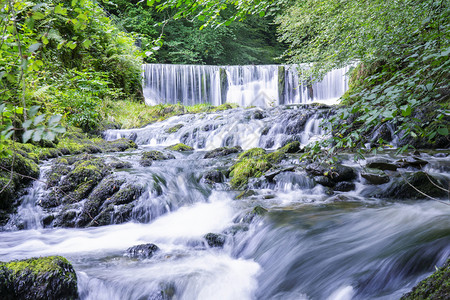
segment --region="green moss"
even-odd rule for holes
[[[2,284],[0,287],[0,299],[78,299],[77,284],[77,279],[76,274],[71,264],[64,258],[60,256],[52,256],[50,257],[33,258],[25,260],[15,261],[4,263],[0,263],[0,281]]]
[[[272,165],[267,158],[266,151],[261,148],[253,148],[246,151],[239,155],[237,162],[231,167],[231,171],[230,176],[232,177],[230,183],[233,188],[238,189],[242,189],[246,188],[248,183],[248,179],[252,177],[258,177],[262,176],[264,172],[270,169]]]
[[[442,299],[447,299],[450,294],[450,259],[448,259],[445,265],[437,270],[430,276],[418,283],[412,290],[412,291],[402,296],[400,300],[414,300],[419,299],[423,300]]]
[[[294,141],[292,142],[291,142],[282,147],[277,150],[278,151],[285,153],[295,153],[300,152],[301,148],[300,142],[298,141]]]
[[[260,148],[253,148],[246,151],[245,151],[239,155],[238,159],[247,158],[255,158],[259,156],[265,155],[266,153],[266,151],[264,149]]]
[[[281,162],[284,158],[285,160],[286,156],[284,152],[280,151],[275,151],[266,155],[266,158],[270,163],[275,164]]]
[[[183,124],[180,124],[176,125],[165,130],[166,133],[174,133],[176,132],[184,126]]]
[[[192,151],[195,149],[182,143],[179,143],[168,147],[165,148],[169,150],[184,152],[182,151]]]

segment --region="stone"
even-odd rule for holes
[[[414,168],[420,169],[427,164],[428,164],[428,162],[421,159],[413,156],[414,157],[409,157],[402,159],[396,161],[396,164],[401,168],[413,167]]]
[[[125,255],[131,258],[141,258],[139,259],[146,258],[151,258],[156,252],[160,251],[159,247],[154,244],[150,243],[146,244],[143,244],[131,247],[127,249]]]
[[[182,124],[178,124],[169,128],[165,129],[165,132],[171,134],[171,133],[175,133],[185,125]]]
[[[320,184],[327,187],[333,187],[337,184],[334,182],[329,178],[325,176],[316,176],[313,178],[315,183]]]
[[[326,177],[327,176],[328,177],[335,182],[347,181],[352,180],[356,178],[356,173],[354,169],[350,167],[338,164],[331,166],[327,171]]]
[[[384,172],[381,170],[368,168],[364,168],[361,172],[361,176],[371,184],[378,185],[386,183],[388,183],[390,180],[389,176]]]
[[[335,185],[334,190],[337,191],[344,192],[348,192],[354,190],[355,190],[355,184],[353,182],[349,182],[343,181],[345,182],[339,182]]]
[[[204,157],[205,159],[212,158],[221,157],[226,156],[233,153],[238,153],[242,151],[242,149],[240,146],[236,146],[234,147],[223,147],[217,148],[213,150],[207,152]]]
[[[222,183],[224,180],[223,175],[220,171],[214,170],[213,171],[209,171],[204,174],[203,177],[204,181],[211,184],[216,183]]]
[[[79,299],[77,287],[77,277],[74,269],[68,260],[60,256],[52,256],[7,262],[0,262],[0,299],[9,300],[17,299],[32,300],[40,300]]]
[[[260,206],[257,206],[255,207],[243,217],[242,222],[245,223],[251,223],[254,219],[256,217],[260,217],[265,215],[268,211],[268,210]]]
[[[192,151],[195,149],[182,143],[177,143],[179,144],[172,145],[165,148],[166,149],[174,151],[184,152],[185,151]]]
[[[226,236],[221,234],[209,233],[205,235],[204,238],[209,246],[210,247],[215,248],[213,247],[221,248],[223,247],[226,241]]]
[[[396,171],[398,167],[397,166],[395,163],[387,159],[375,157],[376,158],[367,159],[366,166],[367,168],[371,168],[375,169],[384,170]]]

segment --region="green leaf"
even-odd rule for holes
[[[30,130],[26,130],[23,134],[22,137],[23,143],[27,143],[31,138],[34,132],[34,129]]]
[[[265,15],[265,11],[261,11],[259,14],[260,17],[264,17]]]
[[[28,51],[30,52],[34,52],[36,51],[41,47],[42,43],[38,43],[40,42],[36,43],[35,43],[29,46]]]
[[[36,126],[41,123],[41,122],[45,120],[45,114],[40,114],[42,115],[38,115],[37,118],[36,116],[33,122],[34,125]]]
[[[37,11],[33,13],[32,18],[35,20],[40,20],[46,17],[45,16],[43,13],[42,13],[38,11]]]
[[[404,105],[400,107],[401,109],[402,115],[403,117],[407,117],[411,115],[412,111],[412,109],[410,105]]]
[[[49,127],[53,127],[57,125],[60,121],[62,117],[61,115],[53,115],[53,117],[52,115],[48,121],[48,125]]]
[[[93,43],[89,40],[87,39],[82,42],[83,47],[87,49],[88,47],[89,49],[89,46]]]
[[[46,36],[42,36],[42,38],[41,39],[43,44],[46,45],[49,43],[49,42]]]
[[[52,131],[56,133],[64,133],[66,132],[66,128],[65,128],[61,126],[59,126],[51,128]]]
[[[30,117],[34,117],[38,111],[40,107],[40,106],[35,105],[35,106],[30,107],[28,111],[29,118]]]
[[[449,132],[447,127],[439,127],[437,130],[437,132],[441,135],[446,136],[450,133]]]
[[[67,13],[67,9],[63,8],[61,4],[55,7],[55,13],[57,14],[66,15]]]
[[[53,132],[49,131],[45,131],[43,134],[42,139],[50,141],[53,141],[55,138],[55,134]]]

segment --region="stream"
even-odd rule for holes
[[[32,186],[12,220],[21,219],[25,230],[18,230],[12,226],[0,232],[0,261],[61,254],[72,263],[77,273],[80,299],[91,299],[319,299],[341,300],[360,299],[398,299],[419,281],[433,272],[435,266],[441,266],[450,255],[450,206],[436,201],[412,200],[395,201],[368,196],[374,187],[357,177],[354,191],[329,194],[323,186],[315,185],[304,171],[281,172],[270,183],[260,178],[251,180],[249,185],[256,191],[255,195],[236,200],[239,191],[230,190],[228,182],[210,183],[202,179],[206,171],[227,169],[238,155],[204,159],[206,151],[222,146],[261,147],[272,151],[293,139],[304,144],[322,137],[323,133],[318,126],[321,119],[327,117],[328,109],[292,108],[279,106],[274,108],[233,109],[218,113],[177,116],[141,129],[127,130],[109,130],[104,137],[110,141],[121,137],[132,137],[140,147],[136,151],[95,155],[107,160],[118,159],[130,163],[131,167],[115,171],[116,175],[145,185],[145,192],[135,201],[130,220],[124,223],[91,228],[50,228],[43,226],[44,211],[36,204],[45,192],[43,183],[37,182]],[[181,142],[196,148],[186,152],[169,151],[176,159],[156,161],[148,168],[138,164],[143,151],[156,150],[167,152],[163,147]],[[448,151],[441,151],[439,155],[423,152],[420,157],[428,162],[424,171],[450,179]],[[153,242],[160,250],[154,256],[144,259],[129,258],[125,253],[129,247]],[[203,237],[209,233],[226,234],[224,247],[210,247]],[[258,204],[269,211],[246,221],[249,212]],[[342,155],[343,164],[360,170],[361,162],[355,163],[350,156]],[[298,165],[298,156],[292,155],[282,163],[287,166]],[[45,162],[41,167],[42,180],[51,162]],[[169,134],[167,130],[179,124],[184,125],[177,131]],[[381,156],[392,157],[393,153],[387,152]],[[386,184],[376,187],[381,189],[390,187]]]

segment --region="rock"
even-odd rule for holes
[[[166,129],[165,128],[165,132],[170,134],[171,133],[175,133],[185,125],[182,124],[178,124],[174,126]]]
[[[142,153],[140,163],[143,166],[150,166],[154,160],[162,160],[175,159],[175,157],[171,154],[164,155],[162,152],[154,150],[150,151],[147,151]]]
[[[135,132],[133,132],[129,134],[127,138],[132,141],[135,142],[137,138],[137,133]]]
[[[242,151],[242,149],[240,146],[236,146],[234,147],[223,147],[217,148],[213,150],[207,152],[204,157],[205,159],[209,158],[213,158],[225,156],[234,153],[238,153]]]
[[[213,171],[209,171],[204,174],[203,177],[204,181],[211,184],[216,183],[222,183],[224,180],[223,175],[220,171],[214,170]]]
[[[317,163],[313,163],[306,166],[305,171],[309,174],[315,176],[324,176],[325,172],[326,174],[327,169],[325,166]]]
[[[122,152],[131,149],[137,149],[137,145],[132,140],[124,138],[123,138],[112,141],[108,141],[104,143],[100,144],[100,146],[104,152]]]
[[[354,169],[350,167],[338,164],[335,165],[330,167],[326,175],[328,177],[335,182],[347,181],[352,180],[356,178],[356,173]]]
[[[143,186],[136,184],[132,183],[128,183],[124,185],[126,186],[121,187],[120,190],[113,195],[106,201],[105,202],[106,205],[111,204],[118,205],[130,203],[140,197],[144,191],[145,190]]]
[[[334,190],[336,191],[347,192],[351,191],[355,189],[355,184],[352,182],[347,182],[343,181],[345,182],[339,182],[335,185]]]
[[[159,247],[154,244],[150,243],[146,244],[143,244],[131,247],[126,250],[126,254],[125,255],[131,258],[151,258],[154,254],[160,250]]]
[[[110,168],[115,169],[128,169],[132,167],[131,163],[129,162],[125,162],[117,159],[113,159],[112,161],[107,164]]]
[[[77,283],[77,279],[75,271],[71,264],[64,258],[60,256],[49,256],[51,257],[32,258],[30,259],[0,263],[0,298],[7,300],[9,299],[40,300],[78,299]]]
[[[253,210],[245,215],[242,220],[243,223],[251,223],[254,219],[254,218],[258,216],[260,217],[265,215],[268,211],[264,208],[260,206],[257,206],[253,208]]]
[[[53,187],[58,185],[61,180],[61,178],[69,173],[71,169],[68,165],[55,163],[57,164],[52,165],[52,166],[49,171],[46,175],[45,177],[47,180],[47,186],[49,187]]]
[[[448,193],[445,189],[449,187],[449,181],[441,178],[437,178],[424,172],[420,171],[403,175],[403,177],[394,182],[391,186],[384,191],[380,196],[384,198],[388,198],[409,200],[420,199],[428,199],[428,197],[422,194],[423,193],[434,198],[441,198],[448,197]],[[421,193],[416,190],[422,191]]]
[[[260,110],[256,110],[253,114],[252,118],[257,120],[264,119],[265,117],[264,113],[262,113],[264,112]]]
[[[391,161],[383,158],[374,157],[376,158],[367,159],[366,166],[367,168],[371,168],[375,169],[384,170],[396,171],[398,166]]]
[[[320,184],[326,187],[333,187],[337,184],[334,182],[329,178],[325,176],[316,176],[313,178],[315,183]]]
[[[235,199],[240,199],[247,198],[258,194],[255,191],[251,190],[244,190],[246,191],[242,191]]]
[[[396,161],[396,164],[401,168],[413,167],[416,168],[420,169],[427,164],[428,164],[428,162],[416,157],[406,157],[408,158],[401,159]]]
[[[293,172],[295,170],[295,166],[290,166],[285,168],[271,171],[264,174],[265,178],[270,181],[272,181],[275,177],[277,175],[283,172]]]
[[[450,292],[450,258],[442,267],[437,269],[434,273],[417,284],[412,290],[412,291],[402,296],[400,300],[432,299],[448,299]]]
[[[379,185],[382,184],[389,182],[390,180],[389,176],[384,172],[378,169],[364,168],[361,173],[361,177],[365,179],[371,184]]]
[[[185,151],[192,151],[195,149],[182,143],[179,143],[174,145],[166,147],[166,149],[174,151],[184,152]]]
[[[211,247],[215,247],[222,248],[224,245],[226,240],[226,236],[221,234],[209,233],[205,235],[204,238],[209,246]]]
[[[301,145],[299,141],[293,141],[278,149],[278,151],[280,151],[284,153],[297,153],[301,151]]]

